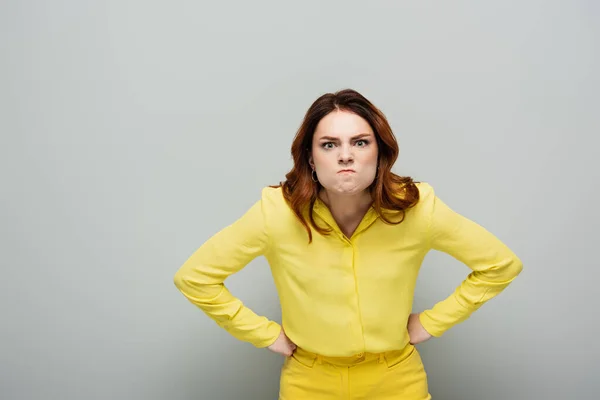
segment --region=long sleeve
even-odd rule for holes
[[[424,328],[433,336],[440,336],[453,326],[465,320],[485,303],[500,293],[519,275],[523,267],[521,260],[502,242],[483,227],[452,210],[443,201],[438,198],[432,190],[428,195],[429,231],[430,248],[446,253],[463,263],[472,270],[465,280],[457,287],[453,294],[436,304],[432,308],[421,313],[420,320]]]
[[[239,271],[255,258],[268,251],[269,239],[262,199],[253,205],[246,213],[233,223],[215,234],[193,253],[175,274],[174,281],[175,285],[187,299],[198,307],[221,327],[238,339],[252,344],[257,347],[266,347],[273,343],[280,334],[281,326],[263,316],[259,316],[243,304],[241,300],[233,296],[224,284],[225,278]]]

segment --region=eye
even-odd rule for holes
[[[326,142],[325,144],[324,142],[321,146],[326,149],[330,149],[333,148],[333,143],[331,142]]]
[[[359,147],[363,147],[367,145],[368,143],[368,141],[366,140],[360,139],[362,140],[358,140],[356,143]]]

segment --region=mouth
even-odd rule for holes
[[[338,173],[355,173],[356,171],[352,169],[345,169],[338,171]]]

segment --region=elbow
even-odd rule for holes
[[[514,279],[520,275],[523,269],[523,263],[521,259],[518,256],[514,255],[512,261],[510,269],[511,280]]]
[[[198,300],[205,297],[204,292],[206,291],[206,287],[202,283],[195,275],[192,275],[185,265],[177,271],[173,277],[173,282],[178,291],[185,297],[191,300]]]
[[[521,273],[523,269],[523,263],[517,256],[513,254],[502,259],[502,261],[496,263],[492,266],[476,273],[481,275],[482,279],[486,281],[504,285],[508,284],[518,277]]]
[[[182,275],[181,270],[178,270],[175,274],[173,278],[173,282],[175,286],[178,290],[181,290],[184,286],[185,285],[184,280],[183,273]]]
[[[189,286],[189,281],[187,277],[187,274],[184,267],[181,267],[175,274],[173,277],[173,282],[177,289],[182,292],[185,292],[186,290]]]
[[[216,281],[211,281],[207,275],[199,271],[196,266],[185,264],[173,275],[173,282],[176,288],[187,298],[197,304],[210,303],[221,294],[221,292],[224,286],[222,282]]]

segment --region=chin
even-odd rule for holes
[[[348,189],[344,189],[336,188],[337,189],[330,190],[330,191],[339,195],[353,195],[361,193],[364,190],[359,188]]]
[[[359,194],[363,192],[369,188],[370,184],[361,184],[339,183],[335,183],[331,185],[324,186],[327,191],[341,195],[352,195]]]

